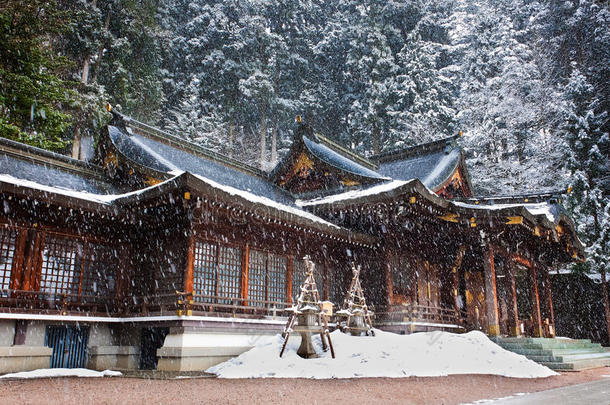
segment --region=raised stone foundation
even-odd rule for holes
[[[212,366],[221,363],[239,355],[253,347],[260,338],[276,334],[276,331],[245,330],[228,332],[220,331],[210,331],[200,328],[182,327],[170,328],[170,333],[166,336],[163,347],[157,350],[158,362],[157,369],[163,371],[203,371]]]
[[[125,370],[133,370],[138,369],[140,352],[138,346],[93,346],[89,348],[89,355],[87,364],[87,368],[101,371],[106,369]]]
[[[53,349],[48,347],[40,346],[33,346],[18,345],[14,346],[6,346],[0,347],[0,374],[23,371],[26,371],[50,367],[50,360]]]

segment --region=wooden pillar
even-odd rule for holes
[[[240,283],[240,290],[243,305],[246,306],[248,305],[247,298],[248,300],[249,280],[249,243],[246,243],[242,251],[242,261]]]
[[[461,267],[465,253],[466,247],[465,245],[461,245],[458,249],[454,263],[452,269],[452,292],[454,300],[454,305],[458,318],[461,318],[461,312],[459,292],[459,270]],[[464,307],[465,307],[465,303],[462,303]]]
[[[555,337],[555,331],[554,312],[552,298],[552,294],[551,283],[548,268],[544,268],[545,288],[545,299],[547,303],[548,310],[548,314],[549,324],[552,325],[551,336],[547,337]]]
[[[287,259],[286,285],[286,290],[287,302],[292,304],[293,302],[292,297],[293,291],[292,287],[293,283],[294,255],[290,255]]]
[[[532,283],[531,293],[532,299],[532,311],[534,326],[534,337],[543,337],[544,335],[542,325],[539,294],[537,279],[536,266],[532,265],[530,268]]]
[[[21,290],[24,282],[24,264],[26,251],[26,247],[27,235],[28,233],[26,229],[20,229],[16,242],[15,250],[14,255],[12,271],[12,279],[9,286],[10,289]]]
[[[386,305],[390,306],[393,302],[393,287],[392,272],[393,256],[389,249],[386,248],[385,255],[385,260],[384,271],[386,288],[387,292],[386,301]]]
[[[193,293],[194,287],[194,273],[195,251],[195,239],[193,233],[191,232],[188,239],[187,260],[184,281],[184,292],[188,294]]]
[[[506,276],[508,284],[508,289],[510,296],[510,301],[508,306],[509,328],[509,332],[510,336],[517,337],[521,335],[521,333],[518,316],[517,294],[516,289],[515,268],[515,264],[511,257],[509,255],[504,259],[507,267]]]
[[[500,335],[499,318],[497,297],[496,280],[495,268],[492,245],[485,241],[483,248],[483,262],[484,270],[485,292],[486,309],[487,313],[488,327],[488,334],[491,336],[496,336]]]
[[[326,300],[325,301],[329,300],[330,284],[330,271],[331,271],[329,263],[327,258],[325,257],[324,256],[323,263],[323,268],[324,272],[323,281],[323,287],[322,300]]]
[[[36,230],[30,230],[28,236],[29,242],[29,249],[26,250],[26,256],[24,264],[24,273],[22,289],[28,291],[36,291],[39,289],[42,260],[42,250],[46,234],[44,231]]]

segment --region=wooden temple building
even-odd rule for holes
[[[302,256],[309,255],[316,264],[316,282],[323,298],[340,306],[350,282],[352,261],[361,266],[362,286],[376,327],[402,334],[437,329],[457,332],[478,329],[492,335],[554,336],[554,320],[549,271],[584,257],[572,222],[561,206],[561,195],[549,194],[495,198],[476,198],[456,136],[364,159],[315,132],[306,124],[297,124],[290,153],[269,174],[116,113],[113,120],[103,131],[93,163],[86,163],[0,138],[0,372],[47,367],[76,367],[128,369],[201,370],[252,348],[258,336],[280,333],[304,275]]]

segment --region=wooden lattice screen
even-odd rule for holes
[[[94,298],[98,297],[106,299],[113,297],[116,292],[116,280],[120,264],[119,253],[116,247],[95,241],[89,241],[80,237],[47,233],[45,237],[42,253],[42,262],[40,276],[40,286],[39,290],[53,296],[64,294],[69,295],[71,300],[76,301],[83,297]]]
[[[218,293],[217,295],[225,297],[238,298],[240,293],[241,254],[241,250],[240,248],[223,245],[220,245],[218,250],[219,254],[218,261],[218,276],[217,280],[218,284]],[[228,300],[222,303],[230,303]]]
[[[286,283],[287,257],[262,251],[251,249],[249,257],[248,286],[248,298],[251,300],[264,300],[286,302]],[[264,306],[263,302],[250,301],[250,306]]]
[[[102,244],[87,243],[85,251],[86,252],[82,280],[81,294],[86,296],[105,297],[110,297],[115,294],[116,289],[117,271],[119,267],[119,258],[120,250],[110,245]]]
[[[47,234],[44,241],[44,248],[42,254],[42,265],[40,279],[40,291],[53,295],[68,294],[72,294],[77,295],[79,287],[83,261],[82,260],[84,247],[82,241],[78,239],[51,234]]]
[[[10,285],[13,263],[13,259],[15,254],[16,244],[18,233],[16,229],[5,227],[0,228],[0,297],[7,296]]]
[[[240,294],[240,276],[242,268],[241,258],[242,252],[241,248],[228,245],[208,242],[197,241],[195,245],[194,276],[194,293],[212,296],[218,296],[232,298],[238,298]],[[219,300],[211,298],[201,297],[195,297],[198,302],[218,302]],[[223,300],[219,303],[230,303],[230,299]]]

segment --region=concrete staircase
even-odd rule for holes
[[[588,339],[572,339],[528,338],[523,337],[519,338],[496,337],[491,339],[505,349],[525,356],[530,359],[557,371],[578,371],[586,369],[606,366],[610,366],[610,348],[606,348],[597,343],[593,343]]]

